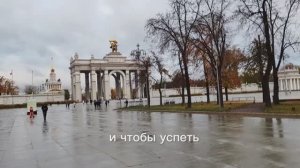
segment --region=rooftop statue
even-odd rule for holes
[[[117,43],[119,43],[115,40],[111,40],[109,41],[111,45],[110,47],[112,50],[112,52],[117,52],[117,45],[118,47]]]

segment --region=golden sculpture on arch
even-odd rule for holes
[[[117,45],[118,47],[117,43],[119,43],[115,40],[111,40],[109,41],[111,45],[110,47],[112,50],[112,52],[117,52]]]

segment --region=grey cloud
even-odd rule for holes
[[[68,88],[70,84],[69,59],[75,52],[79,53],[80,58],[90,58],[91,54],[98,58],[102,58],[106,53],[110,52],[108,40],[115,39],[119,41],[119,51],[125,55],[129,56],[131,50],[135,49],[137,43],[140,43],[142,48],[146,49],[151,48],[150,41],[144,41],[145,35],[144,27],[147,19],[154,16],[158,13],[162,13],[168,10],[168,0],[91,0],[87,1],[81,0],[28,0],[24,1],[14,0],[2,0],[0,4],[0,60],[0,70],[2,74],[14,69],[14,77],[16,84],[21,87],[26,84],[31,84],[31,70],[37,72],[34,77],[35,83],[40,83],[49,77],[50,69],[52,65],[50,57],[54,58],[53,64],[57,73],[57,78],[61,78],[64,86]]]
[[[0,67],[1,72],[8,72],[14,68],[14,75],[17,85],[22,85],[31,84],[31,71],[34,70],[34,82],[39,83],[49,77],[50,69],[52,65],[51,60],[52,56],[54,59],[53,63],[57,73],[57,78],[63,79],[63,85],[69,87],[70,80],[69,73],[69,59],[75,52],[79,53],[81,58],[90,58],[90,54],[94,54],[96,58],[101,58],[110,51],[108,40],[113,38],[119,41],[119,50],[125,55],[129,55],[130,51],[135,48],[136,43],[142,43],[145,36],[144,26],[145,20],[159,12],[163,12],[167,8],[168,0],[121,0],[91,0],[87,1],[79,0],[54,0],[50,1],[42,0],[30,0],[26,1],[8,0],[2,0],[0,7],[0,17],[1,21],[0,28],[0,60],[1,58]]]

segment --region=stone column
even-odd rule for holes
[[[136,80],[137,84],[136,82],[137,94],[138,98],[141,99],[143,98],[142,94],[143,92],[142,88],[143,88],[141,83],[140,80],[140,75],[141,71],[139,70],[137,70],[136,78],[138,78]]]
[[[129,85],[130,89],[129,87],[130,98],[134,97],[133,96],[132,93],[133,95],[132,88],[132,78],[130,70],[129,72]]]
[[[120,79],[120,73],[116,73],[116,87],[117,97],[120,98],[121,98],[121,94],[122,96],[121,91],[122,91],[121,88],[121,79],[120,81],[121,77]]]
[[[96,90],[97,89],[96,82],[96,74],[95,70],[92,70],[91,73],[91,79],[90,77],[91,81],[91,100],[96,100],[97,99]]]
[[[89,100],[90,99],[89,86],[89,72],[85,72],[85,91],[86,99]]]
[[[152,81],[153,80],[149,79],[149,96],[151,99],[152,95]],[[150,74],[150,73],[149,72],[149,74]]]
[[[141,94],[142,98],[146,98],[145,91],[145,84],[143,84],[145,83],[141,84]]]
[[[82,101],[81,90],[81,85],[80,72],[75,72],[74,74],[75,82],[75,86],[74,91],[75,89],[75,96],[74,94],[75,100],[76,101],[82,102],[80,101]]]
[[[107,100],[111,99],[111,95],[110,97],[111,93],[110,88],[110,81],[108,73],[108,70],[105,70],[104,73],[105,89],[104,87],[105,91],[105,99],[107,99]]]
[[[97,97],[99,100],[102,96],[102,92],[101,87],[102,83],[101,78],[101,71],[97,73],[97,91],[98,89],[97,93],[98,93]]]
[[[126,70],[125,79],[125,86],[124,84],[125,90],[125,98],[129,99],[130,97],[130,93],[129,78],[129,70]]]
[[[120,73],[115,73],[117,74],[112,74],[112,76],[113,76],[115,80],[115,84],[116,98],[121,98],[121,86],[120,77]]]
[[[282,80],[279,80],[279,91],[282,90]]]
[[[286,78],[285,81],[285,91],[288,91],[288,83]]]

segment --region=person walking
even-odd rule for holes
[[[43,104],[41,108],[42,108],[44,121],[45,123],[47,114],[48,109],[47,104]]]
[[[94,105],[96,111],[97,108],[97,102],[98,101],[94,100]]]
[[[105,104],[107,108],[108,102],[108,100],[105,100]]]
[[[126,109],[128,106],[128,99],[126,99],[125,101]]]
[[[29,113],[30,119],[33,119],[34,118],[34,114],[33,107],[30,107]]]

